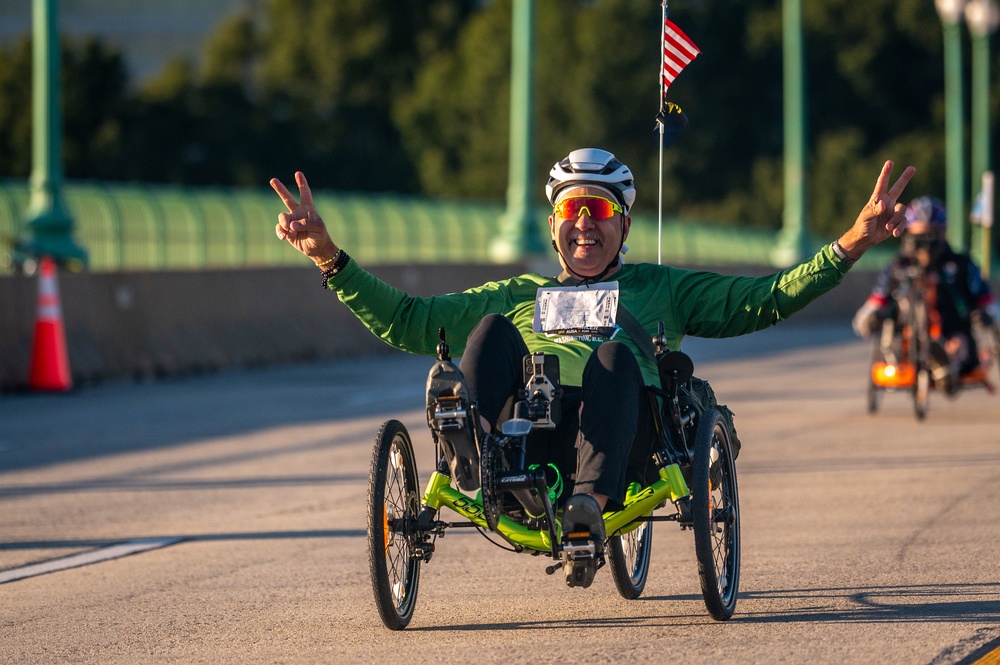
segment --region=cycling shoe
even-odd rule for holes
[[[469,390],[461,371],[449,360],[438,360],[431,369],[427,382],[427,418],[429,426],[440,443],[452,477],[462,491],[474,491],[480,487],[480,459],[477,444],[479,423],[474,421]]]
[[[604,545],[606,536],[602,512],[597,502],[591,495],[578,494],[571,497],[566,505],[562,519],[563,544],[562,549],[564,560],[563,564],[567,586],[587,588],[592,584],[596,571],[604,562]]]

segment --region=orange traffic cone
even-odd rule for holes
[[[30,370],[29,387],[37,391],[69,391],[72,387],[72,382],[66,340],[64,331],[55,265],[50,257],[42,257],[39,267],[39,286],[35,332]]]

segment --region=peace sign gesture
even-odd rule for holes
[[[282,200],[288,210],[279,214],[275,231],[279,239],[287,240],[295,248],[318,264],[334,257],[340,251],[333,242],[323,221],[313,204],[312,193],[305,176],[302,172],[295,172],[295,179],[299,189],[298,201],[278,178],[271,179],[270,184]]]
[[[903,231],[905,220],[905,206],[897,201],[916,170],[913,166],[908,166],[892,186],[887,186],[895,163],[891,161],[885,161],[868,204],[860,212],[853,226],[839,240],[841,246],[849,256],[855,260],[869,248],[891,237],[899,237]]]

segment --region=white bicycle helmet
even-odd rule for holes
[[[597,185],[609,189],[621,203],[627,214],[635,199],[635,190],[633,177],[629,168],[608,151],[595,148],[582,148],[573,151],[564,159],[556,163],[550,171],[545,193],[550,204],[554,205],[559,192],[570,186]]]

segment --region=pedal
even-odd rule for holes
[[[603,555],[599,556],[597,552],[597,546],[589,531],[570,534],[564,541],[562,548],[564,563],[563,567],[567,586],[586,588],[592,584],[597,570],[603,562]]]
[[[604,548],[605,534],[603,516],[595,499],[589,495],[579,494],[571,497],[566,506],[562,519],[563,533],[561,554],[564,564],[565,578],[568,586],[587,588],[592,584],[596,572],[604,563]]]

